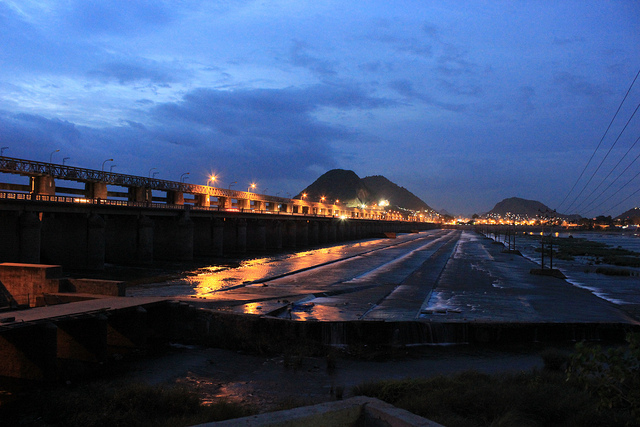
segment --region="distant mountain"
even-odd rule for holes
[[[370,204],[374,199],[372,192],[353,171],[340,169],[334,169],[327,172],[321,176],[309,186],[294,197],[300,199],[303,193],[307,195],[305,199],[313,201],[318,201],[324,196],[329,203],[338,199],[349,206],[353,206],[365,204]]]
[[[427,204],[408,190],[395,184],[383,176],[372,176],[361,179],[351,170],[335,169],[327,172],[294,197],[300,199],[305,192],[307,200],[318,201],[324,196],[328,202],[338,200],[348,206],[369,205],[377,203],[381,200],[387,200],[391,206],[399,207],[412,210],[432,210]]]
[[[627,211],[616,217],[615,219],[626,220],[632,220],[630,219],[640,220],[640,207],[635,207]]]
[[[547,214],[551,216],[561,217],[565,218],[574,216],[557,213],[552,209],[538,201],[530,200],[514,197],[503,200],[495,205],[493,209],[486,214],[486,216],[493,214],[496,214],[504,217],[508,213],[533,218],[539,215]]]
[[[395,184],[383,176],[377,175],[363,178],[362,181],[376,196],[380,200],[388,200],[391,206],[395,206],[417,211],[429,211],[433,209],[427,205],[427,204],[408,190]]]

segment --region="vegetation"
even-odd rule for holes
[[[578,256],[589,257],[594,258],[597,264],[601,263],[618,266],[629,267],[640,267],[640,253],[629,250],[619,247],[615,248],[604,243],[591,241],[584,238],[577,238],[569,237],[567,238],[553,238],[554,258],[564,260],[572,260]],[[545,245],[545,256],[550,253],[549,247]],[[535,251],[541,252],[540,248]]]
[[[570,355],[560,351],[548,351],[542,354],[546,369],[516,374],[489,375],[471,371],[448,377],[443,376],[427,379],[390,380],[363,384],[355,388],[354,394],[375,397],[419,415],[449,427],[462,426],[575,426],[592,425],[605,426],[640,425],[640,335],[629,336],[629,345],[605,350],[597,346],[577,345],[574,354]]]
[[[36,396],[6,405],[0,414],[0,424],[13,425],[46,426],[103,426],[107,425],[120,426],[185,426],[246,416],[256,412],[248,408],[222,400],[210,405],[202,405],[194,392],[178,386],[154,386],[139,384],[132,384],[120,386],[92,383],[72,388],[57,388],[38,392]]]

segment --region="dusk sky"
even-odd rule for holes
[[[360,176],[382,175],[413,192],[433,208],[457,214],[485,213],[501,200],[513,196],[537,200],[564,213],[617,215],[640,203],[640,161],[633,162],[640,154],[640,117],[631,117],[640,102],[640,81],[635,83],[606,136],[607,128],[640,68],[640,1],[356,1],[286,1],[122,0],[0,1],[0,142],[6,156],[61,163],[99,170],[105,159],[113,158],[114,172],[146,176],[154,167],[160,179],[176,180],[189,171],[188,182],[203,185],[212,171],[220,177],[219,186],[242,190],[255,181],[259,191],[281,196],[294,195],[327,171],[335,168],[350,169]],[[604,135],[604,140],[574,191],[566,198]],[[592,173],[613,146],[597,174]],[[572,202],[593,174],[590,185]]]

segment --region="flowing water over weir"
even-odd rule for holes
[[[183,280],[128,289],[129,295],[183,296],[190,306],[200,308],[191,329],[209,336],[210,340],[233,340],[230,331],[249,334],[257,340],[310,339],[325,345],[341,346],[350,345],[392,346],[480,342],[524,342],[612,338],[621,339],[627,330],[637,328],[639,323],[621,309],[635,301],[614,304],[562,279],[528,274],[537,265],[529,259],[504,251],[504,246],[473,232],[456,230],[432,230],[427,232],[400,235],[394,239],[380,239],[249,261],[234,269],[204,270]]]

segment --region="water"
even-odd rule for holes
[[[594,259],[587,257],[576,257],[574,261],[553,260],[553,266],[561,271],[567,276],[567,280],[575,286],[589,290],[597,296],[618,305],[633,304],[640,304],[640,278],[636,276],[609,276],[595,272],[596,268],[605,264],[598,265]],[[640,253],[640,237],[630,233],[596,232],[564,232],[554,233],[555,237],[565,238],[572,236],[606,244],[613,248],[618,247]],[[528,258],[539,264],[541,260],[540,252],[534,252],[540,245],[540,234],[523,236],[519,234],[516,238],[517,248]],[[623,267],[627,269],[640,272],[638,268]],[[544,261],[548,266],[548,258]]]
[[[192,271],[185,272],[185,277],[164,282],[134,286],[127,289],[127,296],[147,296],[194,297],[207,299],[214,298],[218,292],[236,287],[258,282],[299,271],[303,271],[312,267],[341,260],[359,255],[364,255],[376,249],[395,245],[401,242],[414,240],[426,234],[437,234],[440,230],[435,230],[425,233],[399,236],[395,239],[374,239],[286,254],[282,254],[246,260],[242,261],[238,267],[218,266],[211,266]]]

